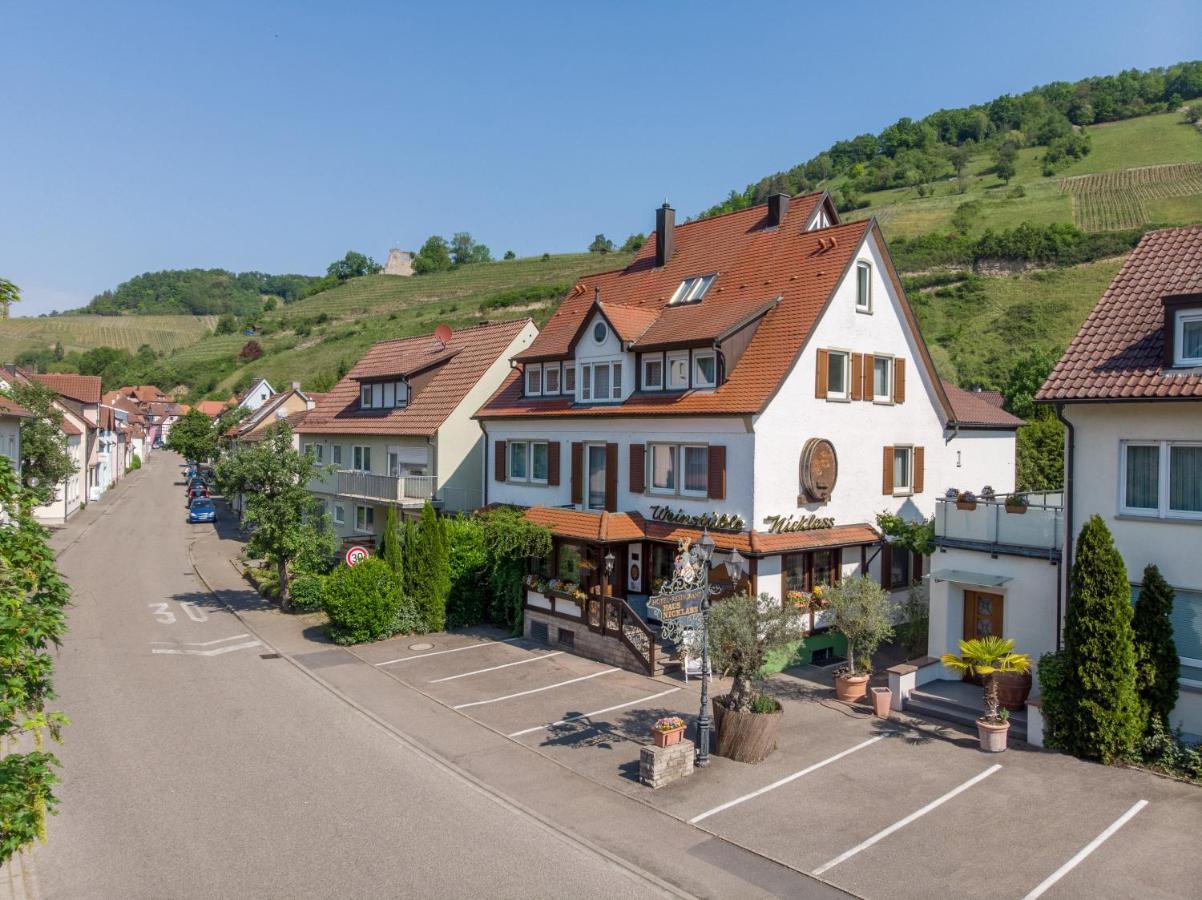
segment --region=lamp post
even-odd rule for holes
[[[616,557],[610,549],[603,558],[604,569],[603,567],[604,577],[602,587],[602,596],[609,594],[612,590],[612,586],[610,582],[616,561]]]
[[[705,529],[697,544],[698,558],[701,563],[702,611],[701,639],[702,643],[702,674],[700,708],[697,726],[698,748],[696,763],[698,767],[708,766],[709,758],[711,724],[708,687],[709,677],[708,642],[708,618],[710,606],[709,591],[709,561],[716,544]]]

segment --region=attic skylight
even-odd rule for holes
[[[673,306],[700,301],[704,296],[717,275],[715,273],[706,275],[692,277],[684,279],[668,303]]]

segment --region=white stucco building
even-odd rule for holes
[[[529,506],[528,517],[552,529],[556,549],[541,573],[586,592],[610,592],[641,616],[647,597],[670,572],[677,541],[709,530],[718,547],[715,578],[735,589],[803,597],[816,585],[863,571],[901,591],[920,575],[921,559],[889,552],[875,526],[876,513],[889,510],[912,519],[931,516],[946,487],[1013,489],[1015,419],[991,402],[939,380],[874,220],[841,225],[827,195],[822,193],[796,198],[777,195],[759,207],[677,226],[671,208],[658,209],[656,231],[627,268],[581,279],[531,346],[514,358],[518,368],[477,416],[488,435],[487,502]],[[738,578],[729,562],[734,551],[748,561],[746,575]],[[604,576],[606,555],[613,557],[613,573]],[[528,619],[549,618],[528,607]]]
[[[337,534],[348,541],[372,543],[382,531],[389,505],[413,516],[428,500],[444,511],[468,511],[483,505],[484,439],[472,414],[494,393],[510,372],[509,360],[528,346],[538,331],[529,319],[485,324],[463,330],[377,343],[329,393],[322,396],[297,426],[301,447],[334,471],[311,487],[329,511]]]

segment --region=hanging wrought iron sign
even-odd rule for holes
[[[664,582],[659,592],[648,599],[648,612],[650,617],[658,619],[662,624],[661,633],[664,638],[675,643],[685,643],[693,631],[700,628],[703,611],[703,604],[709,590],[709,585],[705,577],[707,561],[703,559],[700,550],[687,539],[681,539],[672,577]]]

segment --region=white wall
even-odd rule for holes
[[[977,491],[988,482],[1000,493],[1014,489],[1014,434],[1002,431],[944,432],[944,418],[930,379],[920,360],[917,341],[906,324],[899,299],[885,273],[883,256],[870,233],[858,257],[872,264],[872,314],[856,312],[856,265],[851,266],[781,389],[756,421],[754,522],[762,529],[765,517],[783,514],[812,514],[834,517],[837,523],[874,522],[876,513],[887,509],[913,518],[933,516],[936,499],[950,486]],[[817,399],[815,393],[817,354],[820,349],[887,355],[905,359],[905,401],[899,404]],[[798,505],[800,455],[808,438],[830,439],[838,456],[838,477],[831,501],[825,504]],[[925,448],[924,492],[907,498],[882,494],[882,453],[884,446],[908,444]]]
[[[0,454],[8,458],[14,472],[19,475],[20,471],[20,425],[21,419],[4,415],[0,420]]]

